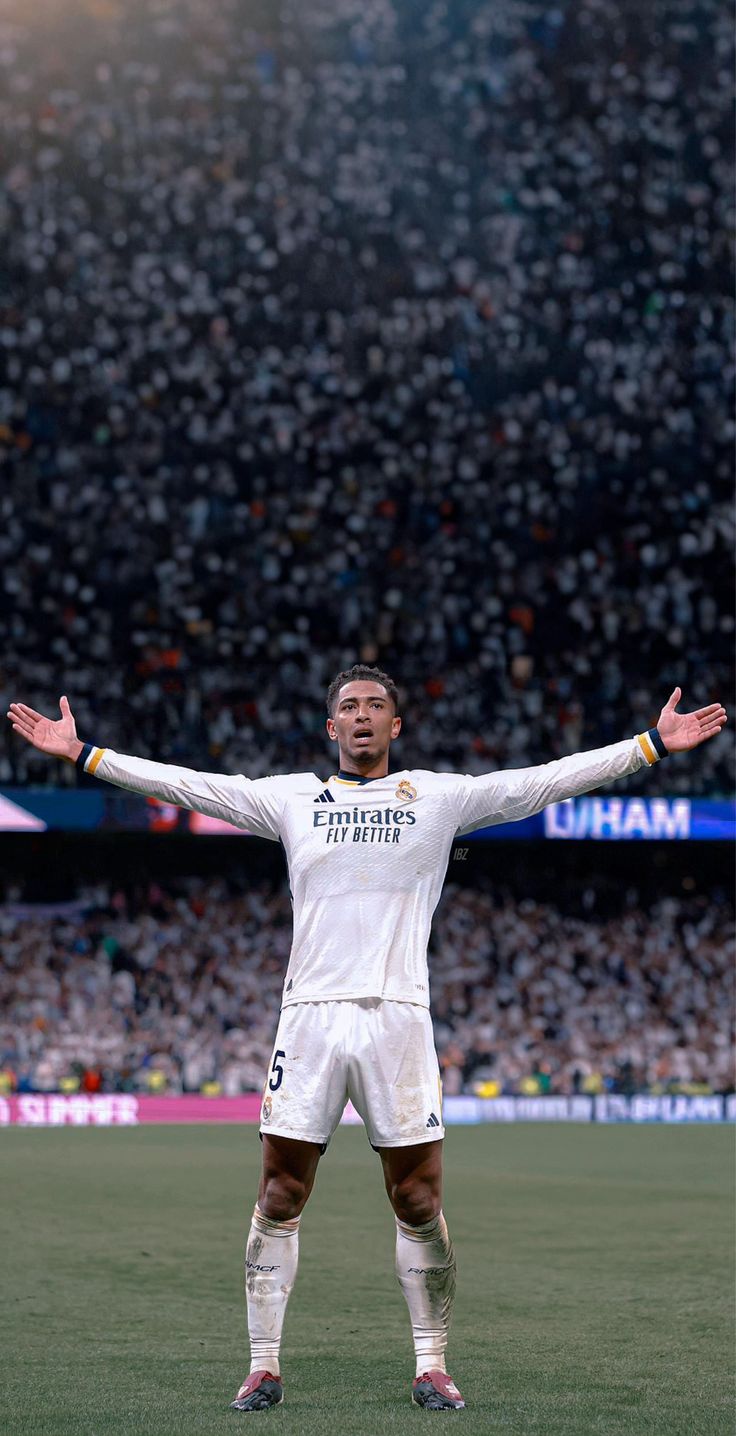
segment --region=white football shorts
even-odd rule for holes
[[[429,1010],[411,1003],[368,999],[296,1003],[282,1010],[261,1108],[261,1132],[327,1146],[349,1098],[362,1118],[373,1147],[402,1147],[443,1138],[441,1082]]]

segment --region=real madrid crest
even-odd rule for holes
[[[395,795],[400,801],[407,802],[411,802],[415,800],[417,796],[417,791],[413,785],[406,779],[402,779],[398,784]]]
[[[272,1111],[272,1101],[271,1097],[267,1095],[264,1099],[262,1105],[261,1118],[263,1122],[267,1122],[270,1120]]]

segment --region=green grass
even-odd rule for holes
[[[14,1436],[231,1435],[245,1421],[288,1436],[340,1436],[413,1430],[450,1421],[468,1436],[499,1432],[514,1436],[717,1436],[732,1432],[733,1283],[731,1217],[732,1131],[724,1128],[623,1128],[516,1126],[449,1130],[445,1206],[458,1254],[460,1281],[448,1364],[468,1403],[466,1412],[444,1416],[420,1411],[408,1404],[413,1365],[408,1317],[393,1275],[393,1219],[383,1194],[378,1164],[359,1128],[338,1131],[302,1222],[300,1274],[287,1317],[282,1355],[287,1403],[274,1412],[243,1417],[226,1410],[247,1366],[241,1270],[243,1242],[255,1194],[260,1149],[255,1128],[161,1128],[3,1132],[4,1267],[1,1346],[4,1368],[0,1431]]]

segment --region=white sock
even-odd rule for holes
[[[408,1305],[416,1355],[416,1376],[430,1370],[446,1371],[445,1358],[448,1331],[456,1285],[456,1263],[443,1212],[435,1218],[421,1226],[411,1226],[397,1219],[396,1264],[397,1276]]]
[[[246,1247],[245,1280],[251,1358],[250,1371],[267,1370],[277,1377],[280,1373],[279,1354],[283,1323],[288,1299],[296,1276],[298,1260],[298,1234],[300,1217],[281,1222],[266,1218],[256,1203]]]

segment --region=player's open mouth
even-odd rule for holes
[[[372,740],[372,733],[366,730],[362,730],[359,732],[354,734],[354,738],[356,742],[366,742]]]

